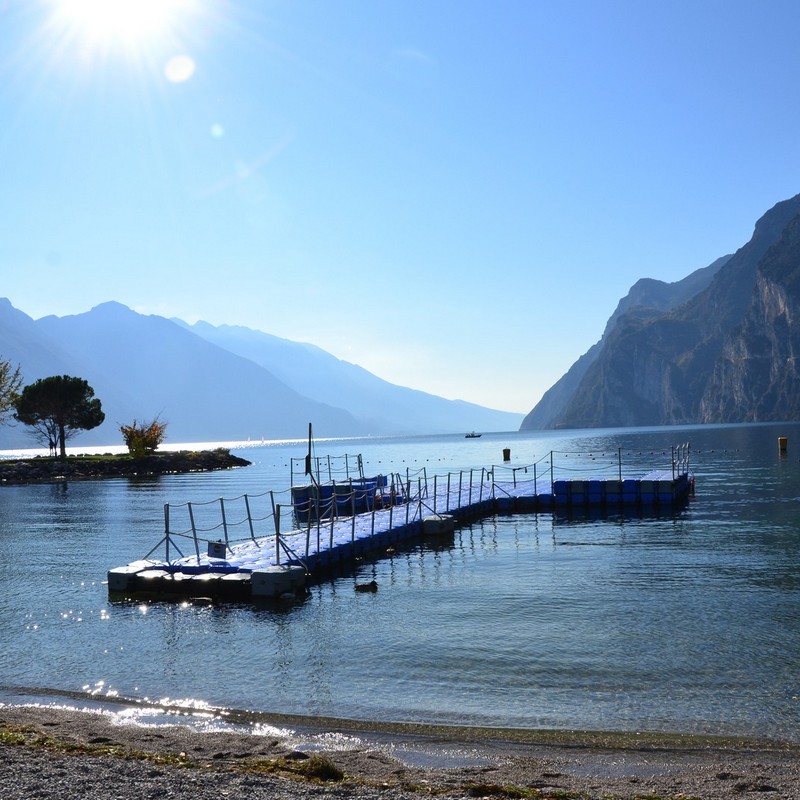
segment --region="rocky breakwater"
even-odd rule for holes
[[[94,479],[113,477],[133,477],[208,471],[248,466],[251,462],[231,454],[227,448],[217,448],[212,450],[155,453],[142,458],[134,458],[128,455],[106,455],[102,456],[86,455],[70,456],[66,459],[43,457],[0,461],[0,484],[19,484],[71,480]]]

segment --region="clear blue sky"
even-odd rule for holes
[[[618,300],[640,276],[674,281],[747,242],[756,218],[777,202],[800,192],[800,5],[796,1],[490,0],[0,0],[0,294],[33,317],[79,313],[110,299],[144,313],[243,325],[295,340],[312,342],[395,383],[507,410],[525,412],[598,337]]]

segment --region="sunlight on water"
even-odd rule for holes
[[[687,509],[675,514],[597,518],[543,514],[492,517],[458,529],[450,541],[414,544],[317,586],[303,600],[275,606],[109,603],[104,583],[106,570],[143,556],[163,534],[163,504],[287,488],[290,459],[304,454],[305,441],[241,447],[240,451],[254,466],[232,472],[171,476],[140,482],[123,479],[0,487],[0,541],[5,561],[0,607],[0,700],[18,702],[19,694],[63,690],[100,702],[130,697],[158,702],[160,711],[120,712],[120,722],[141,724],[179,719],[201,725],[224,724],[219,708],[360,718],[503,726],[750,733],[800,741],[800,703],[795,671],[800,655],[800,545],[796,522],[800,466],[791,448],[800,438],[800,425],[483,435],[480,440],[445,437],[330,442],[325,452],[362,452],[368,469],[425,469],[430,475],[486,466],[522,472],[555,451],[582,470],[575,453],[624,453],[631,459],[661,458],[673,444],[691,439],[698,492]],[[356,594],[353,584],[374,579],[380,587],[376,594]],[[790,436],[789,456],[778,456],[776,435]],[[509,464],[500,461],[507,446],[513,454]]]
[[[298,444],[307,441],[300,439],[283,439],[285,440],[233,441],[177,443],[165,442],[159,447],[159,451],[167,452],[192,451],[222,448],[233,450],[246,450],[265,447],[275,447]],[[88,455],[127,454],[128,448],[123,444],[94,446],[72,446],[65,448],[68,456]],[[37,447],[31,447],[14,450],[0,450],[0,459],[47,457],[50,453],[47,448]]]

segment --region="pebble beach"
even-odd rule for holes
[[[151,726],[120,724],[117,715],[42,706],[0,706],[0,775],[4,799],[55,798],[62,800],[142,800],[153,798],[212,800],[227,797],[268,798],[421,798],[435,795],[454,798],[518,797],[571,799],[716,798],[749,797],[800,798],[800,748],[779,743],[653,735],[648,736],[379,725],[346,721],[303,719],[308,729],[348,735],[349,747],[309,752],[288,749],[284,741],[252,732],[199,732],[182,724]],[[411,763],[400,754],[413,751],[417,754]]]

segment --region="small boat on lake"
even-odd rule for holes
[[[479,438],[483,435],[472,430],[472,432],[466,434],[464,438]]]

